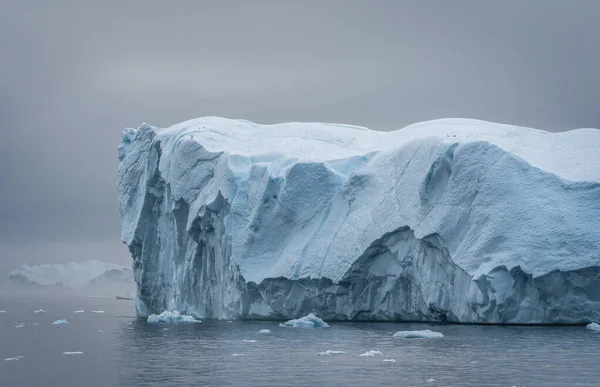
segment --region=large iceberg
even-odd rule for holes
[[[295,319],[311,311],[327,320],[394,320],[487,323],[579,323],[600,320],[600,130],[580,129],[557,133],[467,119],[448,119],[419,123],[393,132],[380,132],[353,126],[313,123],[263,125],[208,116],[161,129],[145,124],[124,130],[119,152],[118,191],[122,224],[122,237],[133,258],[134,278],[137,284],[136,311],[141,316],[176,309],[194,316],[225,319]]]
[[[66,264],[44,264],[31,266],[26,264],[22,265],[19,269],[12,271],[9,275],[9,279],[13,284],[48,286],[59,286],[67,288],[77,288],[89,285],[101,285],[124,284],[133,283],[133,275],[131,269],[115,264],[107,263],[96,260],[89,260],[81,262],[73,262]]]

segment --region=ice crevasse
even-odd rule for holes
[[[199,318],[242,319],[294,319],[312,312],[326,320],[395,320],[488,323],[584,323],[600,320],[600,129],[578,129],[560,133],[466,119],[444,119],[415,124],[396,131],[383,132],[355,126],[315,123],[256,124],[248,121],[205,116],[162,129],[145,124],[124,130],[119,148],[118,189],[122,225],[121,236],[132,254],[134,278],[137,285],[136,310],[141,317],[171,309]]]

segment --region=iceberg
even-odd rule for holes
[[[37,314],[40,313],[46,313],[46,311],[42,309],[37,309],[39,310],[35,310],[33,313]]]
[[[284,323],[279,323],[280,327],[292,327],[299,328],[297,327],[306,328],[314,328],[329,327],[329,325],[321,319],[316,316],[312,313],[311,313],[306,316],[297,319],[293,319],[288,321]]]
[[[56,264],[45,264],[32,266],[25,264],[18,269],[12,271],[9,275],[9,279],[13,284],[47,286],[58,286],[68,288],[78,288],[90,285],[98,285],[121,284],[133,283],[133,277],[131,269],[123,267],[119,265],[107,263],[96,260],[90,260],[81,262],[72,262],[64,265]]]
[[[301,123],[260,125],[245,121],[206,116],[162,129],[145,124],[124,130],[119,148],[118,189],[122,239],[130,251],[137,290],[135,307],[139,317],[172,309],[203,318],[232,319],[294,319],[312,312],[327,320],[406,321],[523,324],[532,323],[583,324],[600,318],[600,216],[600,130],[577,129],[559,133],[468,119],[446,119],[418,123],[399,130],[382,132],[341,124]]]
[[[70,323],[65,319],[59,319],[55,321],[51,324],[54,325],[67,325]]]
[[[394,359],[383,359],[382,361],[385,362],[394,363],[397,361]]]
[[[430,330],[416,330],[414,331],[399,331],[393,334],[393,337],[408,338],[443,338],[444,336],[442,333]]]
[[[600,331],[600,324],[593,322],[589,324],[586,327],[587,330],[596,331]]]
[[[203,321],[198,320],[191,316],[183,315],[179,312],[175,310],[176,311],[164,311],[158,315],[154,314],[148,316],[147,321],[150,324],[179,323],[200,323]]]
[[[83,313],[86,311],[82,310],[76,310],[72,313]]]
[[[262,329],[257,333],[264,334],[268,334],[272,332],[268,329]]]
[[[85,354],[81,351],[66,351],[68,352],[63,352],[63,355],[81,355]]]

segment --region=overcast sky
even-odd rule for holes
[[[208,115],[243,118],[260,123],[291,121],[323,121],[361,125],[380,130],[396,129],[418,121],[446,117],[470,117],[555,131],[584,127],[600,127],[600,1],[571,0],[373,1],[121,1],[0,1],[0,254],[0,275],[21,264],[93,259],[129,264],[127,248],[120,243],[116,188],[117,151],[121,128],[146,122],[163,127],[188,119]]]

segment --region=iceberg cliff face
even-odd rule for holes
[[[557,133],[472,120],[440,120],[417,124],[394,132],[378,132],[359,127],[328,124],[294,123],[263,126],[246,121],[207,117],[160,129],[145,124],[137,129],[125,129],[119,149],[119,193],[123,240],[130,248],[138,291],[135,309],[142,317],[172,309],[200,318],[297,318],[312,312],[325,319],[443,321],[505,323],[576,323],[600,320],[600,131],[589,128]]]

